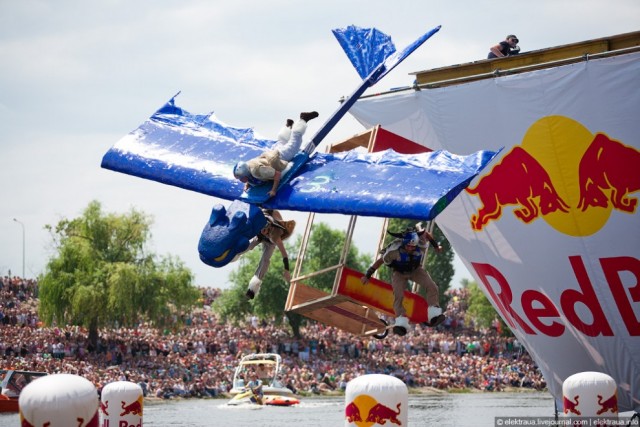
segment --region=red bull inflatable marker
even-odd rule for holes
[[[101,427],[141,427],[143,424],[143,406],[144,400],[142,388],[138,385],[132,382],[126,381],[116,381],[105,385],[101,395],[100,409]]]
[[[388,425],[407,426],[408,414],[408,390],[405,384],[397,378],[392,376],[379,374],[372,374],[358,377],[348,383],[345,394],[345,426],[369,427],[374,426]]]
[[[608,375],[600,372],[581,372],[568,377],[563,383],[563,412],[565,417],[580,418],[618,418],[617,391],[617,385],[614,379]]]
[[[98,427],[99,423],[98,406],[98,395],[95,386],[88,380],[80,376],[69,374],[56,374],[42,377],[28,384],[20,394],[19,403],[20,410],[19,414],[22,427]]]

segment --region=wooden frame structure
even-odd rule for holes
[[[366,289],[359,283],[362,273],[346,268],[346,262],[358,216],[350,216],[347,228],[345,241],[338,264],[305,275],[301,274],[316,213],[310,213],[308,219],[293,274],[285,309],[357,335],[373,335],[385,330],[387,325],[380,319],[379,314],[394,316],[392,305],[392,294],[390,285],[374,278],[370,281],[370,287]],[[378,125],[328,148],[328,152],[332,153],[346,151],[359,147],[365,148],[369,152],[382,151],[391,148],[398,152],[412,154],[431,151],[430,149],[386,130]],[[404,296],[409,305],[408,315],[411,320],[417,322],[426,321],[426,303],[421,297],[407,291]],[[335,271],[334,281],[331,293],[307,285],[303,282],[312,277]],[[384,219],[376,254],[382,248],[389,219]],[[424,310],[417,309],[423,303]],[[380,295],[371,296],[372,292]]]

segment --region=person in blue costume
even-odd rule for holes
[[[405,310],[402,304],[405,290],[409,281],[413,281],[425,289],[428,306],[428,320],[424,325],[434,327],[446,320],[443,311],[439,304],[439,288],[428,273],[422,266],[422,259],[430,242],[437,252],[441,252],[442,248],[429,232],[415,228],[404,231],[401,238],[395,240],[381,251],[382,255],[367,271],[361,279],[362,283],[366,284],[377,269],[384,264],[392,269],[392,278],[391,282],[394,298],[393,308],[397,317],[394,324],[394,333],[401,335],[406,334],[409,325]]]
[[[516,44],[518,44],[519,40],[515,35],[511,34],[505,38],[505,40],[500,42],[496,45],[491,47],[487,57],[487,59],[497,58],[516,55],[520,53],[520,47]]]
[[[259,156],[245,162],[241,161],[236,164],[233,171],[235,178],[239,180],[245,184],[244,190],[246,191],[252,186],[256,186],[264,184],[265,182],[272,181],[272,188],[268,193],[270,197],[275,196],[282,174],[285,169],[291,160],[300,150],[302,139],[307,127],[307,122],[319,116],[315,111],[312,112],[301,112],[299,120],[295,123],[289,118],[284,126],[278,134],[278,141],[274,149],[266,151]]]

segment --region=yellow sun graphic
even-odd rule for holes
[[[569,207],[569,212],[558,210],[543,216],[544,220],[552,227],[562,233],[573,236],[586,236],[594,234],[604,226],[611,214],[612,209],[610,205],[605,208],[600,207],[587,209],[583,211],[578,208],[580,199],[579,176],[579,168],[580,162],[594,138],[593,134],[579,122],[563,116],[547,116],[537,121],[529,128],[524,137],[521,145],[523,149],[536,159],[549,175],[557,193]]]

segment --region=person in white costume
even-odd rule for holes
[[[261,155],[245,162],[241,161],[236,164],[233,171],[235,178],[239,180],[245,184],[244,190],[246,191],[252,186],[262,185],[267,181],[273,181],[272,187],[268,194],[272,197],[275,195],[281,178],[282,173],[293,158],[300,150],[303,135],[306,131],[308,121],[318,117],[318,113],[314,111],[312,112],[304,112],[300,114],[300,118],[294,125],[293,120],[288,119],[285,127],[282,128],[278,135],[278,142],[274,148],[261,154]]]

